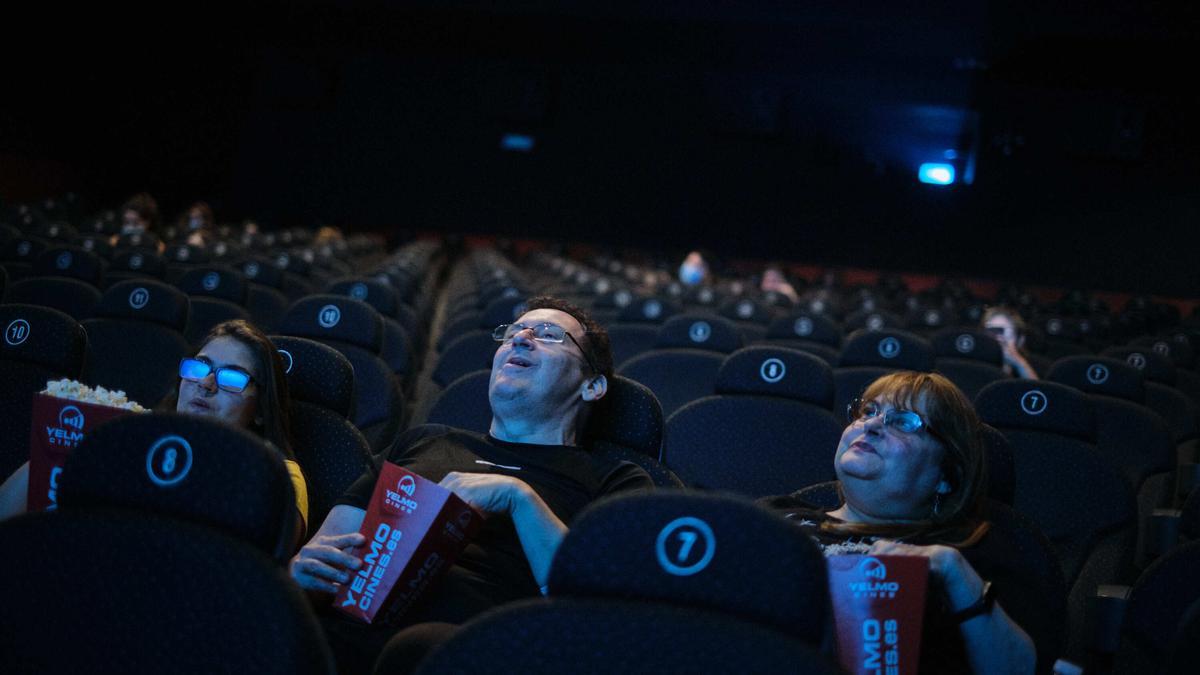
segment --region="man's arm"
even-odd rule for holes
[[[529,485],[518,479],[506,475],[450,472],[440,483],[476,509],[488,514],[506,514],[510,516],[535,580],[540,587],[546,585],[552,560],[568,529]]]
[[[291,559],[289,570],[292,577],[305,590],[327,593],[337,592],[339,584],[349,582],[352,572],[361,566],[362,560],[346,552],[351,548],[365,543],[365,538],[359,532],[366,510],[347,505],[337,505],[330,512],[313,538]]]
[[[29,472],[29,461],[20,466],[0,487],[0,520],[16,516],[25,512],[27,504]]]

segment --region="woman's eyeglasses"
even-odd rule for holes
[[[184,358],[180,364],[180,378],[192,381],[201,381],[211,373],[215,373],[216,384],[221,389],[235,393],[242,393],[253,379],[249,373],[240,368],[229,366],[215,368],[208,361],[197,358]]]
[[[502,343],[509,342],[519,333],[526,330],[530,330],[535,341],[546,343],[563,343],[567,338],[578,348],[594,374],[599,372],[588,353],[568,331],[560,326],[550,323],[544,323],[529,325],[516,323],[514,324],[502,324],[493,329],[492,336],[495,341]]]
[[[880,404],[873,401],[856,401],[848,406],[847,413],[849,422],[882,416],[883,424],[905,434],[915,434],[924,429],[936,437],[937,435],[917,412],[903,409],[892,409],[885,412]]]

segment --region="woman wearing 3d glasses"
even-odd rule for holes
[[[302,541],[307,521],[308,502],[306,483],[292,452],[289,439],[288,394],[285,374],[275,347],[260,330],[242,319],[221,323],[211,331],[196,355],[181,361],[179,389],[157,407],[161,410],[207,416],[254,432],[281,451],[293,483],[299,520],[298,541]],[[23,512],[26,500],[28,462],[0,487],[0,519]]]
[[[842,503],[834,510],[823,510],[804,499],[804,492],[765,498],[761,502],[804,528],[827,554],[920,555],[929,558],[932,591],[927,602],[920,655],[922,673],[1033,673],[1035,657],[1034,644],[1023,628],[1000,605],[1018,603],[1026,611],[1029,587],[1022,587],[1020,571],[1008,568],[1009,547],[989,533],[989,525],[981,518],[986,477],[979,421],[968,399],[947,379],[935,373],[896,372],[875,380],[851,409],[851,421],[843,433],[833,460]],[[1030,614],[1023,610],[1018,617],[1024,620]]]
[[[301,521],[298,531],[302,542],[308,518],[308,503],[306,482],[291,450],[287,382],[284,368],[276,348],[262,331],[244,320],[233,320],[218,325],[208,334],[196,355],[181,361],[179,391],[163,402],[158,408],[186,414],[203,415],[255,432],[282,452],[296,495],[297,514]]]

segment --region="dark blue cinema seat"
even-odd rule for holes
[[[308,339],[284,336],[271,336],[283,359],[291,401],[290,413],[293,451],[307,481],[309,500],[309,523],[311,531],[315,531],[334,504],[361,475],[369,469],[372,456],[368,441],[347,417],[353,411],[354,371],[349,360],[333,348]]]
[[[81,322],[88,335],[90,356],[83,375],[86,384],[125,391],[129,398],[151,408],[177,388],[179,361],[193,350],[184,336],[190,305],[187,297],[177,289],[149,279],[131,279],[117,284],[107,289],[94,309],[93,318]]]
[[[827,362],[831,367],[835,366],[844,335],[842,327],[833,318],[805,309],[793,311],[772,321],[768,327],[763,343],[796,349],[814,354]]]
[[[354,367],[355,403],[354,424],[361,430],[375,453],[388,446],[404,423],[404,402],[399,384],[387,364],[380,358],[383,342],[383,324],[378,312],[366,303],[343,296],[313,295],[296,302],[284,316],[279,333],[312,339],[332,347],[344,355]]]
[[[47,381],[65,378],[78,379],[85,357],[87,338],[82,327],[72,318],[56,310],[29,305],[8,304],[0,306],[0,375],[0,427],[7,431],[0,435],[0,475],[8,476],[29,458],[30,429],[33,395],[45,389]]]
[[[89,319],[102,294],[94,287],[82,281],[66,277],[29,276],[12,283],[8,290],[5,301],[9,303],[35,305],[52,308],[65,313],[77,320]]]
[[[950,327],[937,331],[931,338],[935,356],[935,370],[945,376],[961,389],[972,400],[983,387],[992,382],[1008,378],[1003,369],[1003,354],[999,342],[987,332],[976,329]]]
[[[246,284],[240,274],[231,269],[217,266],[197,265],[186,270],[175,283],[176,287],[188,295],[190,300],[190,313],[184,336],[192,346],[199,347],[207,334],[218,324],[235,319],[250,320],[250,315],[243,306],[246,296]]]
[[[660,328],[653,348],[628,360],[618,368],[620,374],[641,383],[653,391],[661,406],[665,416],[669,416],[682,405],[712,393],[718,371],[726,355],[741,347],[743,343],[742,334],[733,322],[721,317],[705,314],[681,314],[668,319]]]
[[[98,255],[76,246],[58,245],[49,247],[34,260],[31,271],[32,276],[45,277],[65,277],[78,280],[95,287],[99,287],[107,264]]]
[[[576,519],[556,555],[549,578],[549,597],[506,605],[472,620],[421,664],[421,673],[474,672],[500,661],[521,672],[556,672],[564,670],[650,672],[707,672],[711,671],[829,673],[839,672],[819,650],[831,631],[832,621],[823,556],[808,536],[785,520],[749,502],[728,497],[661,491],[610,498],[594,505]],[[753,560],[753,573],[747,573],[747,560]]]
[[[135,278],[150,278],[161,281],[166,278],[166,263],[156,252],[142,249],[132,250],[114,250],[112,259],[103,279],[103,287],[107,288],[122,281]]]
[[[606,327],[612,348],[614,365],[619,368],[629,359],[652,348],[657,340],[659,327],[669,318],[680,312],[679,306],[673,301],[664,297],[639,297],[632,300],[618,312],[616,321]]]
[[[929,372],[934,369],[935,363],[933,348],[928,341],[909,332],[892,329],[869,330],[860,329],[848,336],[843,346],[837,366],[834,370],[835,392],[832,411],[836,414],[843,414],[849,404],[860,396],[869,384],[883,375],[900,370]]]
[[[845,425],[828,411],[833,397],[833,376],[825,362],[808,353],[779,347],[751,346],[727,356],[718,373],[714,395],[692,401],[667,418],[661,461],[675,472],[688,486],[730,490],[753,497],[790,492],[798,487],[833,479],[833,454]]]
[[[377,310],[382,318],[384,330],[384,342],[381,357],[389,366],[394,374],[406,381],[415,371],[417,363],[417,343],[410,331],[397,320],[401,305],[396,292],[388,285],[380,281],[363,278],[350,278],[337,281],[329,285],[328,292],[337,295],[342,295],[366,302]]]

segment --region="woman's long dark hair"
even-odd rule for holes
[[[253,361],[253,373],[258,393],[256,405],[257,413],[250,429],[275,446],[289,459],[295,459],[291,446],[290,431],[290,399],[284,365],[276,348],[262,331],[247,321],[239,319],[224,322],[214,327],[201,343],[201,349],[215,338],[224,337],[235,339],[250,351]],[[177,403],[178,391],[177,386],[175,392],[159,405],[159,409],[174,411]]]

